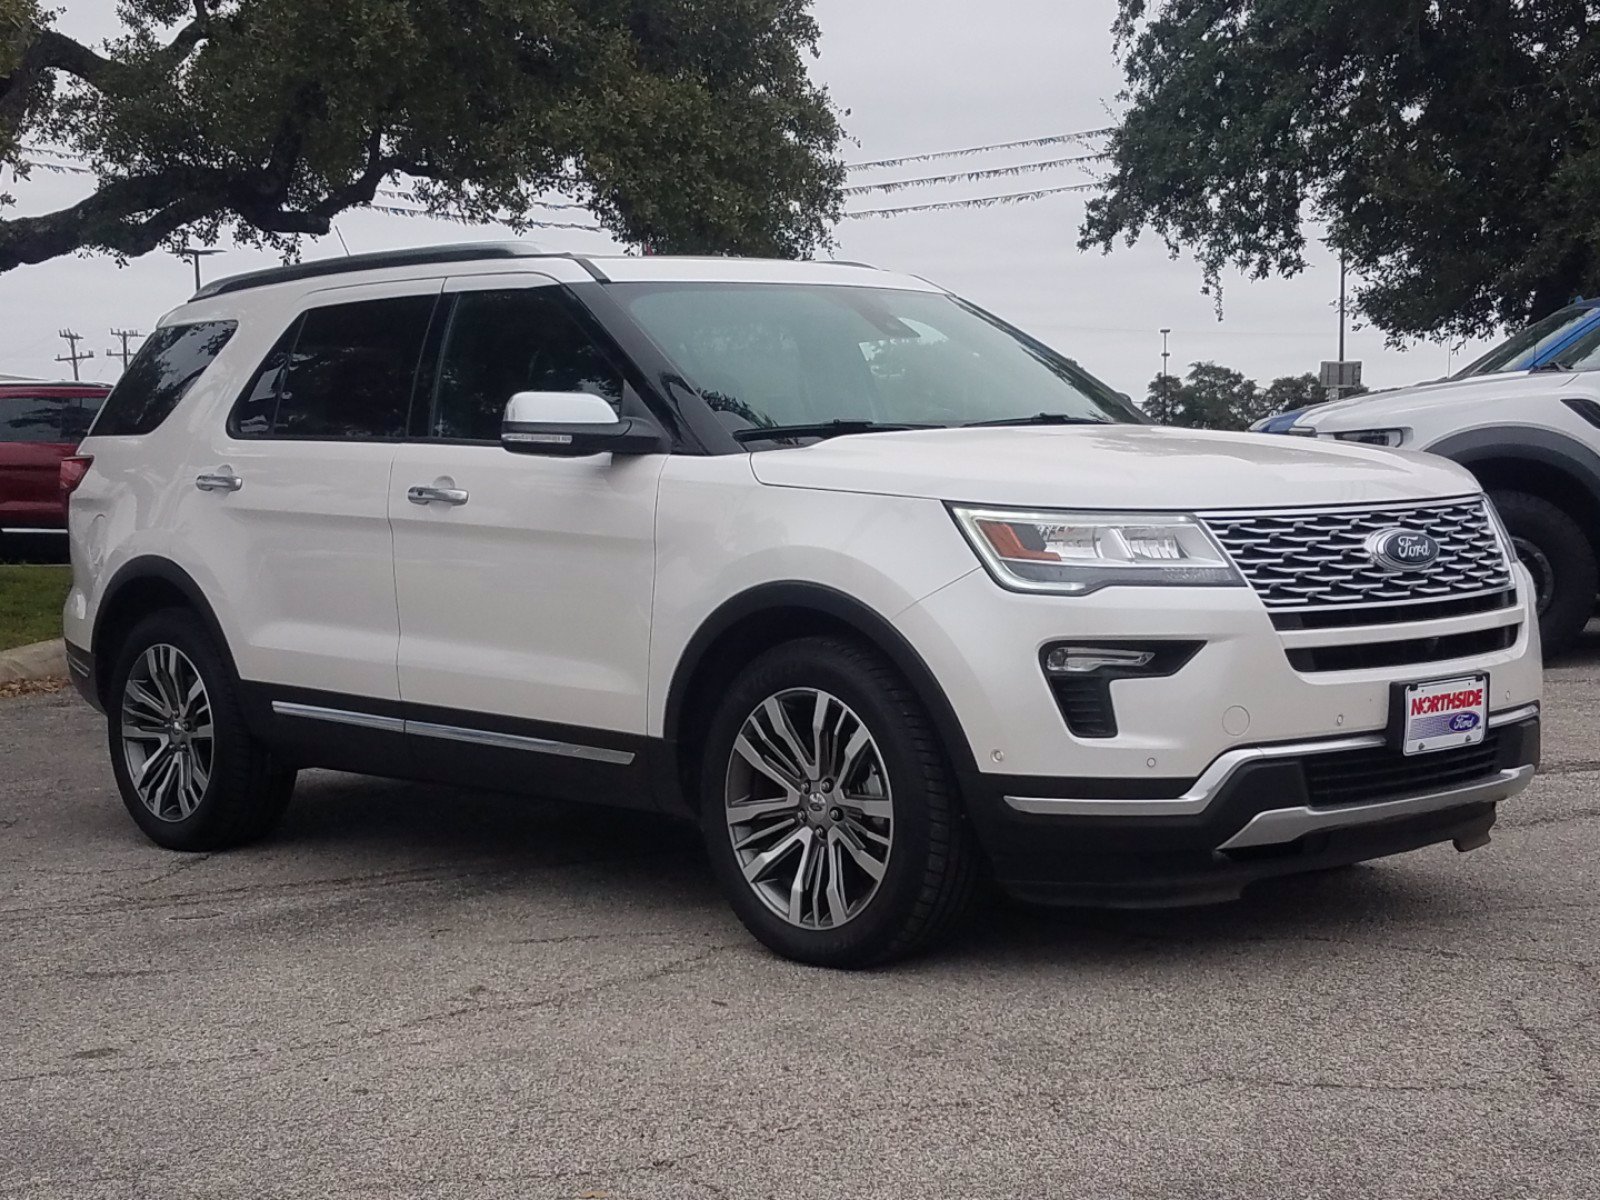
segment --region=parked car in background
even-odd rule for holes
[[[1451,379],[1409,388],[1366,395],[1276,415],[1255,424],[1256,431],[1431,452],[1466,466],[1489,493],[1520,557],[1533,577],[1544,650],[1555,654],[1571,647],[1595,612],[1600,584],[1600,308],[1595,300],[1565,310],[1523,332]]]
[[[85,441],[71,507],[73,582],[63,617],[74,682],[104,714],[112,769],[130,817],[162,847],[217,850],[264,835],[285,811],[299,768],[322,767],[653,809],[697,821],[728,901],[757,939],[790,958],[843,967],[884,961],[931,943],[952,925],[982,873],[1027,900],[1140,906],[1216,902],[1257,881],[1444,843],[1481,847],[1502,803],[1529,784],[1538,758],[1541,676],[1530,584],[1473,476],[1445,460],[1347,445],[1151,427],[1127,401],[1049,347],[924,280],[845,263],[545,255],[516,244],[449,247],[310,262],[209,284],[149,336]]]
[[[62,534],[66,532],[66,504],[60,478],[62,460],[72,457],[111,388],[107,384],[66,382],[0,382],[0,539],[9,534],[33,533]]]

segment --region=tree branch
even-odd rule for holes
[[[49,214],[0,221],[0,274],[21,265],[39,263],[84,247],[96,247],[131,256],[147,253],[188,223],[215,212],[224,205],[221,172],[183,170],[109,181],[82,202]]]

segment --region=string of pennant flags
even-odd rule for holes
[[[855,195],[876,192],[888,193],[912,188],[959,182],[972,182],[1045,171],[1064,166],[1085,164],[1105,161],[1107,156],[1101,153],[1051,159],[1002,167],[849,186],[842,189],[844,195]]]
[[[1055,195],[1093,190],[1099,187],[1099,183],[1089,182],[978,198],[903,206],[849,211],[843,214],[846,218],[884,218],[916,212],[946,211],[969,208],[984,208],[1028,202]]]
[[[841,190],[845,196],[893,193],[910,189],[1009,178],[1074,166],[1085,169],[1108,158],[1105,152],[1091,152],[998,167],[849,185]],[[870,171],[1009,150],[1072,144],[1089,145],[1115,131],[1110,127],[846,164],[848,171]],[[1101,185],[1094,181],[980,197],[906,205],[845,210],[843,219],[887,218],[906,214],[988,208],[1030,202],[1058,195],[1090,191]],[[400,200],[411,206],[382,203],[367,204],[372,211],[403,218],[428,218],[466,225],[481,223],[459,213],[433,211],[421,206],[427,202],[414,191],[380,186],[375,193],[387,200]],[[53,147],[23,144],[20,148],[28,155],[17,164],[57,174],[95,175],[83,156]],[[590,222],[528,219],[519,223],[534,228],[609,233],[603,226]],[[590,212],[589,205],[567,201],[535,201],[529,207],[550,211]]]

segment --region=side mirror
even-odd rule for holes
[[[659,427],[646,418],[619,417],[604,398],[585,392],[526,392],[515,393],[506,405],[500,441],[505,449],[514,453],[570,457],[585,456],[608,452],[619,455],[637,455],[666,451],[669,441]]]

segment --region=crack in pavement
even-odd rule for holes
[[[0,1084],[23,1083],[52,1078],[87,1079],[96,1076],[179,1069],[244,1061],[257,1058],[311,1054],[293,1064],[257,1074],[257,1080],[304,1062],[319,1060],[316,1051],[345,1052],[363,1043],[383,1039],[462,1017],[488,1013],[514,1013],[553,1007],[613,990],[689,973],[729,950],[748,948],[743,940],[710,947],[645,971],[588,984],[528,1000],[461,1004],[383,1026],[372,1027],[349,1035],[308,1040],[277,1047],[154,1061],[82,1070],[54,1069],[0,1077]]]

